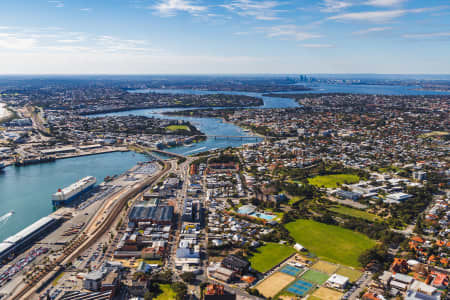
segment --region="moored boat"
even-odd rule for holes
[[[92,188],[96,183],[96,178],[92,176],[87,176],[69,186],[62,189],[58,189],[58,191],[52,195],[52,202],[55,207],[57,207],[65,205],[70,204],[72,200],[73,200],[79,196],[83,193]]]

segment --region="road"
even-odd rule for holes
[[[31,117],[33,123],[33,127],[40,133],[42,139],[47,139],[49,138],[44,135],[44,133],[48,135],[49,131],[43,124],[44,122],[41,116],[42,112],[41,108],[30,106],[26,106],[26,108]],[[36,109],[40,112],[36,113],[32,110]]]
[[[174,238],[170,252],[168,263],[169,268],[173,271],[175,280],[180,280],[179,275],[179,271],[175,268],[176,250],[177,250],[180,238],[180,232],[182,224],[182,220],[181,216],[183,211],[184,201],[186,199],[188,184],[189,186],[188,173],[190,164],[194,159],[190,157],[187,160],[176,168],[175,173],[178,177],[183,179],[183,185],[181,190],[177,197],[176,206],[177,204],[178,217],[176,225],[174,228],[175,238]]]
[[[359,285],[357,289],[352,293],[348,299],[351,300],[355,300],[360,299],[359,295],[363,292],[372,280],[372,273],[364,273],[362,279],[363,280]]]

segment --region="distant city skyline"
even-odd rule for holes
[[[450,74],[450,3],[446,0],[304,0],[300,1],[278,0],[155,0],[66,1],[52,0],[18,0],[2,3],[0,11],[0,74],[201,74],[302,73]]]

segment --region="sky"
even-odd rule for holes
[[[0,0],[0,74],[262,74],[361,73],[398,74],[450,74],[450,0],[207,0]]]

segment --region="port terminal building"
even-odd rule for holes
[[[63,218],[59,218],[51,216],[47,216],[40,219],[27,227],[16,234],[4,240],[0,245],[0,262],[7,260],[16,256],[31,246],[35,241],[40,239],[55,229],[61,224]]]

